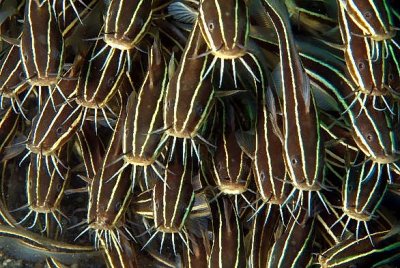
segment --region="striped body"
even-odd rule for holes
[[[126,59],[120,51],[106,47],[104,52],[98,54],[105,45],[102,40],[97,40],[91,51],[89,54],[89,60],[84,63],[78,81],[76,92],[77,97],[76,102],[83,107],[93,109],[101,109],[105,107],[109,101],[116,93],[123,79],[125,71],[125,61]]]
[[[378,95],[385,94],[387,90],[383,87],[386,83],[386,60],[384,55],[385,51],[382,43],[378,43],[374,44],[370,42],[369,37],[362,37],[363,33],[351,19],[344,9],[340,7],[339,12],[339,22],[342,38],[344,45],[344,55],[347,67],[352,79],[357,86],[357,89],[366,94],[371,95]]]
[[[129,239],[125,236],[121,236],[119,240],[121,247],[112,248],[108,248],[106,239],[101,238],[101,243],[104,249],[105,258],[108,266],[106,267],[119,268],[134,268],[139,267],[138,260],[143,256],[140,256],[135,247]]]
[[[62,70],[64,59],[64,40],[55,15],[51,6],[50,1],[42,1],[39,4],[39,0],[28,0],[25,7],[25,20],[21,40],[21,44],[20,48],[22,61],[26,77],[28,81],[31,85],[44,86],[54,85],[58,82],[62,74]]]
[[[255,147],[253,167],[255,181],[259,193],[263,201],[275,204],[283,204],[287,198],[292,187],[290,184],[285,183],[288,175],[283,157],[283,145],[276,133],[275,134],[271,115],[271,111],[268,111],[266,100],[266,94],[263,94],[263,99],[259,105],[258,109],[257,126],[255,138]],[[279,118],[275,118],[278,120],[275,124],[279,127],[283,121]]]
[[[391,163],[398,159],[397,138],[394,129],[389,126],[384,112],[373,109],[371,99],[364,104],[363,112],[359,113],[362,108],[361,100],[356,102],[351,106],[351,102],[346,97],[354,91],[354,84],[343,75],[344,66],[339,63],[334,61],[328,57],[315,56],[308,52],[302,54],[303,61],[307,69],[307,72],[312,80],[324,88],[333,95],[347,112],[352,130],[352,136],[358,147],[364,153],[372,158],[374,162],[383,164],[387,163]]]
[[[276,233],[279,222],[279,212],[277,207],[270,204],[268,204],[261,209],[253,219],[251,237],[250,249],[247,250],[251,253],[249,255],[250,267],[255,268],[263,268],[267,267],[268,259],[268,254],[274,244],[275,240],[274,234]]]
[[[314,238],[315,228],[314,230],[315,217],[309,218],[304,211],[305,210],[300,209],[295,216],[291,218],[284,232],[275,242],[269,254],[268,264],[266,267],[272,268],[285,267],[306,267],[312,259],[312,257],[310,253]],[[301,207],[307,207],[307,204],[303,203],[304,198],[301,202]]]
[[[165,140],[165,135],[152,132],[162,129],[164,125],[163,120],[163,101],[167,80],[167,67],[160,49],[160,45],[155,42],[150,52],[149,59],[149,65],[148,70],[138,94],[134,91],[128,99],[127,108],[127,115],[124,126],[123,151],[125,161],[134,165],[145,166],[153,164],[158,156],[163,147]]]
[[[251,175],[251,158],[246,155],[239,145],[236,139],[236,131],[240,131],[235,118],[233,107],[228,103],[221,102],[221,132],[218,136],[216,146],[217,146],[215,154],[212,160],[213,172],[215,183],[222,193],[235,195],[244,193],[247,189]]]
[[[201,230],[198,235],[196,230],[196,234],[191,233],[187,235],[185,233],[185,237],[191,250],[186,247],[183,248],[183,267],[188,268],[202,268],[207,267],[208,251],[209,250],[208,245],[209,242],[206,236],[206,232],[203,230]]]
[[[17,131],[18,127],[20,123],[20,115],[15,113],[12,108],[13,107],[9,107],[7,110],[1,111],[0,116],[0,156],[2,156],[6,148],[13,139]]]
[[[395,29],[392,28],[390,24],[390,18],[389,9],[388,5],[387,0],[338,0],[339,8],[344,9],[346,12],[357,26],[357,27],[361,29],[365,35],[371,38],[376,41],[380,41],[390,39],[396,35]]]
[[[166,233],[179,233],[182,229],[193,205],[194,197],[194,193],[191,181],[194,175],[193,172],[193,161],[188,155],[186,160],[182,159],[182,150],[178,150],[167,164],[164,173],[164,178],[165,182],[158,180],[153,189],[153,208],[154,222],[157,230]],[[186,144],[181,145],[186,146]]]
[[[103,163],[103,157],[105,154],[105,149],[100,137],[96,135],[94,127],[91,126],[89,121],[86,121],[81,128],[77,133],[77,137],[78,141],[79,149],[83,162],[85,166],[86,178],[91,179],[95,177],[95,176],[100,170]]]
[[[280,77],[282,81],[283,100],[282,105],[284,124],[283,122],[284,157],[288,172],[293,182],[294,187],[301,190],[316,191],[321,189],[321,185],[323,161],[322,153],[323,151],[323,145],[320,135],[318,115],[316,109],[312,92],[311,92],[309,79],[306,74],[295,46],[294,40],[292,35],[287,12],[284,5],[275,0],[264,0],[263,4],[274,26],[278,36],[281,70]]]
[[[241,223],[232,203],[226,196],[221,196],[209,204],[211,210],[212,218],[213,241],[208,266],[210,268],[234,268],[245,267],[246,260],[245,258],[244,237]]]
[[[357,239],[350,239],[334,246],[321,254],[318,259],[320,266],[324,268],[328,268],[363,267],[385,267],[385,264],[389,264],[389,267],[393,267],[390,264],[398,258],[400,251],[400,245],[398,233],[389,231],[382,231]],[[371,244],[370,239],[374,242]]]
[[[104,31],[105,33],[104,41],[110,46],[122,50],[126,50],[133,49],[139,43],[146,33],[150,25],[152,16],[152,0],[111,0],[108,4],[107,13],[106,11]]]
[[[0,92],[1,96],[4,96],[12,99],[17,97],[22,92],[27,88],[28,84],[23,82],[24,72],[20,55],[20,49],[16,46],[12,46],[9,50],[6,55],[4,55],[1,61],[0,72]]]
[[[199,23],[202,34],[209,48],[216,57],[227,59],[232,59],[244,56],[246,53],[246,49],[249,32],[250,22],[249,13],[245,0],[230,0],[226,1],[212,0],[201,0],[199,8]]]
[[[387,180],[382,165],[373,163],[372,161],[366,161],[362,158],[360,156],[358,162],[356,160],[355,166],[351,167],[347,173],[342,188],[343,212],[349,216],[349,217],[358,221],[368,221],[372,218],[379,206],[384,196],[387,189]],[[361,160],[363,163],[357,163]]]
[[[46,158],[39,154],[31,154],[31,160],[28,168],[27,183],[27,193],[29,208],[37,213],[54,213],[59,211],[61,201],[64,195],[64,190],[69,182],[69,176],[70,170],[64,167],[59,162],[57,169],[49,167],[49,163],[46,163]],[[55,152],[59,158],[64,163],[68,163],[69,153],[69,146],[67,144]],[[60,176],[59,172],[61,172],[63,177]]]
[[[164,127],[168,135],[180,138],[192,138],[196,136],[200,127],[206,119],[213,101],[214,93],[212,82],[210,77],[203,78],[206,71],[209,55],[201,56],[199,55],[206,51],[206,45],[202,38],[197,22],[188,40],[179,65],[172,77],[167,87],[166,94],[164,101]]]
[[[73,91],[76,84],[76,80],[63,80],[58,83],[58,89],[54,88],[51,92],[52,96],[49,96],[42,109],[33,121],[28,143],[27,148],[32,152],[36,154],[50,155],[53,153],[67,142],[74,136],[80,125],[82,118],[82,111],[75,102],[70,102],[66,103],[63,95],[70,97],[75,93]]]
[[[132,182],[129,177],[130,172],[130,168],[125,169],[112,179],[112,177],[119,171],[123,164],[122,158],[116,162],[122,153],[122,142],[123,136],[122,134],[123,124],[126,114],[126,110],[123,105],[120,110],[114,132],[109,141],[100,170],[94,176],[89,187],[89,200],[87,218],[87,222],[90,228],[95,229],[97,237],[101,237],[103,234],[114,243],[116,243],[114,230],[118,232],[118,228],[124,224],[123,217],[131,199],[132,195],[131,186]]]

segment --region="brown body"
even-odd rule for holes
[[[49,1],[30,0],[26,2],[25,11],[25,20],[21,40],[21,55],[26,77],[31,85],[43,86],[47,86],[56,84],[62,75],[62,70],[64,59],[64,40],[55,15]]]
[[[163,128],[163,101],[167,80],[167,66],[162,54],[160,44],[155,42],[150,52],[149,59],[149,65],[148,70],[139,93],[133,92],[128,100],[127,107],[127,115],[124,126],[123,150],[125,161],[134,165],[145,166],[153,164],[163,147],[162,145],[165,141],[164,135],[154,132]]]
[[[104,30],[105,34],[104,41],[110,46],[122,50],[126,50],[133,49],[140,41],[144,36],[149,28],[152,16],[152,0],[111,0],[108,5],[108,6],[105,18],[105,25]]]
[[[214,93],[212,82],[210,76],[204,78],[205,73],[209,56],[200,55],[206,51],[207,45],[203,40],[197,22],[189,38],[179,65],[168,85],[164,102],[164,126],[168,135],[180,138],[191,138],[197,135],[199,129],[205,120],[207,116],[213,99]]]

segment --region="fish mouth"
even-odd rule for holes
[[[60,76],[58,75],[50,75],[46,77],[40,77],[36,76],[28,80],[31,85],[34,86],[49,86],[57,84],[57,83],[60,79]]]
[[[293,183],[294,187],[300,190],[305,191],[320,191],[322,188],[320,184],[318,183],[316,183],[308,184],[306,179],[305,178],[298,180],[299,179],[294,180]]]
[[[152,165],[155,161],[152,157],[144,157],[128,155],[125,155],[124,158],[125,161],[129,163],[137,166],[141,166],[144,167]]]
[[[226,194],[237,195],[244,193],[246,190],[247,192],[247,187],[246,183],[236,183],[226,182],[222,182],[218,187],[221,192]]]
[[[36,211],[34,212],[46,214],[51,213],[57,210],[53,208],[53,207],[48,204],[44,204],[38,205],[40,204],[34,204],[36,205],[31,205],[31,210]]]
[[[89,224],[89,228],[96,230],[108,230],[108,231],[116,229],[115,228],[115,226],[109,223],[108,224],[109,220],[103,219],[98,219],[98,220],[93,222]]]
[[[169,233],[173,234],[178,233],[180,232],[179,228],[172,226],[168,226],[162,225],[158,227],[157,230],[158,231],[165,233]]]
[[[129,50],[135,48],[135,47],[130,39],[124,36],[120,37],[118,37],[111,35],[105,35],[104,40],[106,44],[113,48],[121,50]]]
[[[372,216],[371,214],[364,211],[357,211],[355,207],[348,207],[343,210],[343,212],[347,215],[352,219],[359,221],[367,221],[371,220]]]
[[[372,157],[372,161],[380,164],[388,164],[396,162],[400,157],[400,155],[394,153],[392,154],[384,154],[377,156],[373,158]]]
[[[226,46],[222,46],[221,48],[212,52],[213,55],[219,58],[230,60],[228,59],[235,59],[243,57],[247,52],[246,49],[241,47],[235,46],[232,48],[230,48]]]
[[[379,34],[372,35],[371,38],[372,40],[377,41],[383,41],[391,39],[395,37],[396,35],[396,30],[392,29],[390,31],[386,31]]]
[[[31,153],[38,154],[46,156],[52,155],[51,154],[54,152],[48,149],[42,147],[44,146],[40,145],[37,145],[29,144],[28,143],[27,148]]]

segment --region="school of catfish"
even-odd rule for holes
[[[7,254],[48,267],[246,267],[400,267],[400,64],[400,6],[397,0],[23,0],[1,0],[0,8],[0,245]]]

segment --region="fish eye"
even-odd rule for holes
[[[372,13],[368,10],[366,11],[365,11],[363,15],[365,18],[366,19],[368,20],[372,18]]]
[[[144,24],[143,18],[139,18],[137,22],[137,26],[139,27],[142,27]]]
[[[108,78],[107,85],[108,87],[112,87],[113,86],[115,81],[114,78],[110,78],[109,80]]]
[[[221,161],[219,162],[218,162],[217,166],[217,170],[220,171],[223,169],[223,165]]]
[[[25,53],[23,55],[25,61],[28,61],[28,55],[29,54]]]
[[[353,184],[352,186],[351,184],[346,187],[348,187],[348,191],[351,192],[354,190]]]
[[[389,82],[393,81],[394,77],[393,73],[389,73],[388,76],[388,80]]]
[[[118,211],[120,210],[122,206],[121,202],[117,202],[115,206],[115,210]]]
[[[25,73],[22,71],[21,71],[18,76],[20,77],[18,78],[22,80],[25,79]]]
[[[166,104],[166,110],[168,111],[172,108],[172,104],[173,104],[171,99],[169,99]]]
[[[263,183],[265,181],[266,177],[265,172],[263,171],[261,172],[260,173],[260,179]]]
[[[299,162],[296,156],[293,156],[291,159],[291,161],[292,165],[296,166],[298,163]]]
[[[366,136],[367,140],[369,141],[373,141],[374,140],[373,137],[372,133],[368,133]]]
[[[57,186],[57,191],[60,192],[62,188],[62,183],[60,182]]]
[[[208,29],[211,31],[215,30],[214,29],[214,23],[210,22],[209,24],[208,22]]]
[[[198,104],[195,109],[197,110],[195,110],[197,115],[200,116],[201,116],[204,110],[204,109],[203,105]]]
[[[59,137],[63,132],[63,129],[64,128],[60,127],[56,129],[56,133]]]
[[[357,66],[359,70],[364,70],[365,69],[365,65],[363,61],[359,61],[361,62],[358,62]]]

